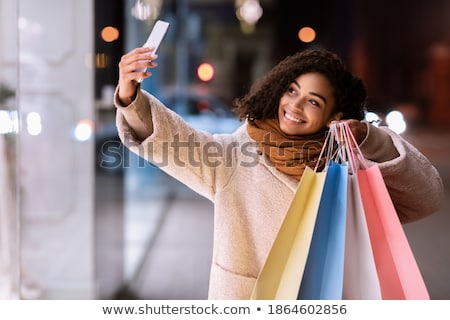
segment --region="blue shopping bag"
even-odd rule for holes
[[[337,300],[342,299],[344,267],[345,244],[346,232],[346,214],[347,198],[348,166],[331,160],[326,169],[326,177],[321,198],[308,256],[299,291],[298,295],[298,299],[302,299],[317,300],[322,299]]]

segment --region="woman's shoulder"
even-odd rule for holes
[[[233,131],[228,133],[221,133],[215,134],[213,135],[216,141],[221,141],[223,145],[224,144],[232,144],[236,147],[242,147],[240,146],[250,143],[252,145],[253,141],[249,136],[247,130],[247,124],[244,122]]]

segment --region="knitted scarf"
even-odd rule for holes
[[[280,130],[278,119],[268,119],[264,120],[248,120],[247,129],[249,136],[256,141],[260,150],[268,157],[278,170],[293,177],[299,181],[306,166],[314,169],[319,159],[318,171],[322,170],[325,164],[325,158],[318,159],[325,140],[326,133],[326,129],[315,134],[303,136],[287,135]]]

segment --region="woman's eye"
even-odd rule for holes
[[[321,105],[315,100],[309,100],[312,105],[319,107]]]
[[[288,92],[292,94],[296,93],[296,90],[292,87],[291,86],[288,90]]]

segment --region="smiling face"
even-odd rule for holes
[[[278,115],[280,127],[283,132],[288,135],[308,135],[316,133],[327,125],[333,120],[338,120],[342,117],[341,113],[334,114],[332,112],[335,105],[335,100],[332,86],[326,77],[319,73],[314,72],[300,75],[290,85],[288,89],[282,96],[279,103],[278,111]]]

